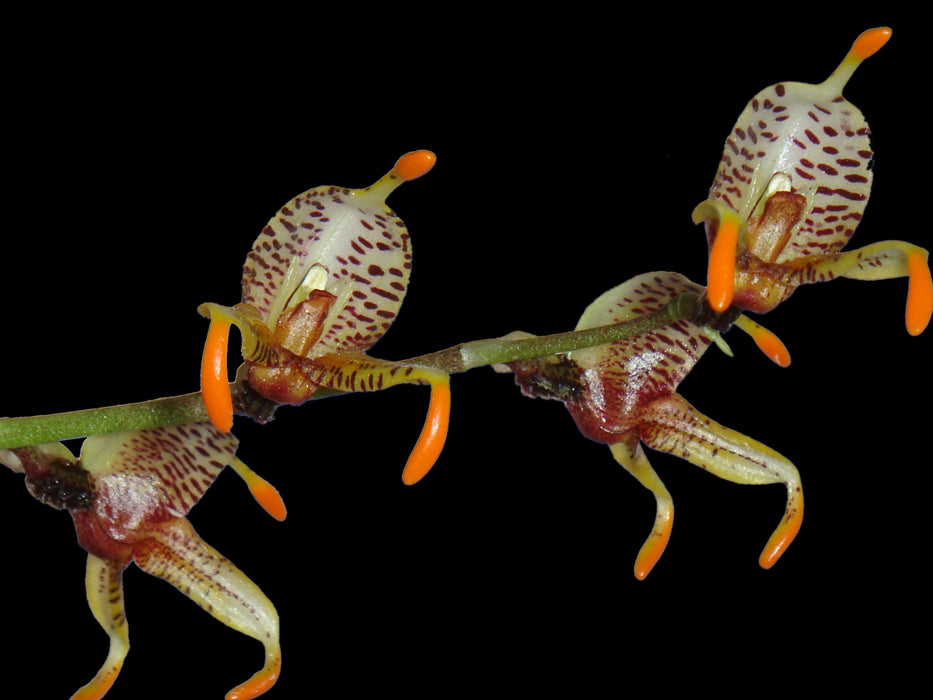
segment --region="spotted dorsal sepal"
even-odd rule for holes
[[[312,276],[314,288],[332,294],[335,301],[321,329],[320,347],[313,349],[315,355],[344,350],[365,352],[381,337],[394,320],[406,292],[411,260],[411,248],[407,228],[386,204],[386,198],[402,183],[420,177],[432,168],[437,158],[429,151],[415,151],[401,157],[392,170],[369,187],[358,189],[327,186],[313,188],[297,196],[272,217],[257,239],[244,264],[241,303],[254,309],[270,331],[274,331],[278,319],[294,301],[294,292]],[[322,278],[314,269],[325,272]]]
[[[322,327],[322,336],[316,354],[344,351],[365,352],[380,338],[394,321],[407,291],[408,276],[411,268],[411,244],[404,224],[385,203],[387,198],[401,183],[417,179],[431,170],[436,162],[435,154],[425,149],[408,153],[399,158],[392,170],[367,189],[349,191],[351,200],[359,212],[374,212],[371,221],[360,219],[363,235],[348,239],[342,255],[334,255],[332,276],[326,288],[338,297]]]
[[[707,202],[695,211],[694,221],[705,221],[712,256],[718,223],[724,220],[712,205],[733,212],[739,219],[738,246],[742,269],[754,264],[785,265],[801,258],[836,253],[847,244],[862,217],[871,190],[872,174],[872,155],[868,125],[860,111],[842,96],[842,89],[860,63],[886,43],[891,31],[884,28],[865,31],[833,74],[821,84],[781,82],[759,91],[746,106],[728,137]],[[769,286],[759,276],[737,282],[735,304],[764,313],[785,298],[790,291],[759,288]]]

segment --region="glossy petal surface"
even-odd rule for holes
[[[699,326],[688,320],[684,319],[654,331],[628,339],[568,353],[568,358],[583,370],[582,380],[586,388],[585,400],[567,404],[581,430],[592,439],[612,443],[621,434],[636,426],[641,407],[657,398],[670,395],[711,344],[710,336]],[[653,272],[640,275],[600,296],[586,310],[577,325],[577,329],[591,328],[627,320],[656,311],[680,294],[702,294],[703,288],[679,274],[671,272]]]
[[[709,196],[734,211],[745,225],[743,245],[763,261],[780,263],[807,255],[837,252],[848,242],[862,216],[870,194],[872,175],[870,168],[872,157],[868,126],[861,112],[841,95],[844,86],[860,62],[870,54],[854,48],[831,77],[819,85],[786,81],[767,87],[752,98],[739,117],[727,141]],[[770,199],[778,192],[793,194],[804,206],[792,212],[792,220],[783,215],[766,211]],[[776,233],[768,230],[769,221],[782,221]],[[872,29],[872,34],[883,33],[878,49],[891,33]],[[714,223],[709,231],[712,245],[716,227]]]
[[[166,519],[186,515],[233,457],[238,443],[237,439],[205,423],[181,425],[145,430],[106,434],[87,438],[82,446],[81,463],[94,478],[99,496],[101,515],[115,517],[119,511],[128,528],[135,527],[134,519],[150,516]]]
[[[294,198],[271,219],[256,241],[243,268],[242,303],[255,309],[271,331],[275,329],[278,318],[308,294],[301,288],[324,290],[336,300],[320,332],[320,342],[311,354],[340,351],[364,351],[373,345],[393,322],[406,292],[411,264],[410,238],[405,225],[385,204],[385,197],[405,179],[393,171],[371,187],[360,190],[330,186],[314,188]]]

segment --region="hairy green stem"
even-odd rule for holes
[[[515,339],[508,337],[467,342],[442,351],[410,359],[405,363],[434,368],[452,374],[486,365],[512,362],[595,346],[641,334],[687,317],[696,317],[701,302],[694,296],[682,295],[654,313],[624,322],[596,328],[544,336]],[[208,417],[199,391],[190,394],[102,408],[39,416],[0,419],[0,450],[92,435],[186,423],[207,421]],[[339,392],[321,391],[315,394],[314,398],[324,398]]]

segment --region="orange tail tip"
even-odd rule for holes
[[[393,169],[393,174],[400,179],[407,181],[421,177],[432,169],[436,162],[436,157],[433,152],[426,150],[418,150],[406,154],[399,158]]]
[[[101,700],[109,691],[119,674],[120,666],[108,673],[104,679],[96,678],[72,695],[70,700]]]
[[[653,531],[640,550],[635,562],[634,573],[638,580],[644,580],[657,563],[664,552],[669,541],[672,527],[672,519],[668,518],[660,530]]]
[[[439,456],[445,443],[448,430],[451,400],[449,377],[431,384],[431,394],[426,422],[402,473],[402,481],[407,485],[411,485],[422,479],[432,468]]]
[[[762,568],[769,569],[774,565],[787,549],[798,533],[801,526],[803,514],[802,496],[799,501],[784,518],[767,543],[759,558],[759,563]]]
[[[770,359],[781,367],[788,367],[791,362],[790,354],[783,342],[772,332],[744,316],[740,316],[735,322],[738,327],[750,335],[760,350]]]
[[[257,474],[238,458],[234,457],[230,463],[231,468],[244,480],[252,495],[264,510],[277,520],[282,521],[287,517],[287,511],[284,502],[278,490],[269,482]]]
[[[892,36],[892,30],[887,27],[879,27],[864,31],[855,41],[850,51],[850,56],[856,60],[861,61],[871,56],[883,47]]]
[[[211,320],[203,352],[201,370],[201,390],[204,403],[211,422],[221,431],[230,432],[233,422],[233,404],[227,376],[227,348],[231,322],[227,319],[212,313]]]
[[[891,28],[883,27],[866,30],[858,37],[841,63],[823,85],[834,90],[841,91],[856,70],[865,59],[871,56],[887,43],[892,34]]]
[[[269,482],[257,476],[255,482],[248,485],[251,492],[258,503],[274,518],[279,521],[284,521],[287,516],[287,510],[280,494]]]
[[[909,280],[906,313],[906,324],[908,332],[912,335],[918,335],[923,332],[928,325],[933,314],[933,281],[926,254],[919,252],[911,252],[907,259]]]
[[[781,367],[788,367],[791,362],[790,354],[782,341],[773,333],[763,328],[759,327],[761,332],[754,336],[754,340],[763,353],[770,359]]]
[[[732,302],[734,291],[734,281],[736,265],[736,252],[739,234],[739,218],[730,212],[726,212],[720,220],[718,230],[710,252],[708,272],[708,284],[707,297],[712,308],[716,311],[721,313],[728,309]]]
[[[264,668],[247,681],[227,693],[224,700],[251,700],[265,693],[273,687],[277,681],[281,668],[280,664],[276,664],[273,668]]]

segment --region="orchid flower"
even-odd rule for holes
[[[785,515],[763,550],[759,562],[765,568],[772,567],[799,531],[803,513],[803,496],[799,475],[793,464],[775,451],[704,416],[676,392],[676,388],[714,341],[727,350],[717,328],[686,318],[631,338],[550,357],[507,363],[525,396],[562,400],[585,437],[609,445],[613,458],[656,496],[656,521],[636,560],[635,576],[643,580],[657,562],[669,541],[673,519],[673,504],[670,494],[645,457],[642,443],[652,449],[677,455],[723,479],[743,484],[783,483],[788,491]],[[631,320],[653,313],[680,295],[703,295],[706,289],[673,272],[644,273],[604,293],[587,308],[577,324],[578,331]],[[745,317],[738,317],[734,324],[749,333],[771,358],[783,366],[790,362],[785,347],[770,332]]]
[[[905,323],[910,334],[920,334],[929,322],[933,308],[933,290],[927,250],[903,241],[886,241],[842,253],[862,217],[870,192],[872,176],[868,125],[860,111],[842,96],[843,88],[861,62],[881,48],[892,35],[888,27],[864,31],[829,79],[817,85],[790,82],[773,85],[756,95],[741,114],[726,144],[708,199],[694,209],[694,222],[704,222],[709,246],[708,300],[713,309],[721,312],[732,306],[758,313],[768,312],[790,296],[797,286],[842,277],[873,280],[909,276]]]
[[[401,157],[391,171],[369,188],[357,190],[327,186],[311,189],[287,203],[262,231],[244,265],[241,302],[231,308],[208,302],[198,309],[211,320],[202,363],[202,392],[211,421],[223,432],[231,428],[234,409],[226,369],[227,340],[231,324],[237,326],[242,336],[243,376],[251,389],[275,404],[302,404],[322,388],[344,392],[373,391],[401,384],[428,384],[432,388],[426,424],[403,472],[403,481],[413,483],[423,477],[436,461],[446,437],[450,402],[449,375],[436,369],[376,359],[364,354],[393,323],[406,293],[411,263],[411,242],[404,224],[385,204],[386,197],[401,183],[421,176],[434,166],[434,153],[419,150]]]
[[[73,696],[71,700],[97,700],[106,694],[120,673],[129,645],[123,602],[122,574],[130,562],[175,586],[221,622],[261,642],[265,648],[265,666],[250,679],[227,694],[227,700],[246,700],[262,694],[276,682],[281,666],[278,614],[270,601],[250,579],[199,537],[185,516],[226,465],[230,465],[245,479],[262,506],[278,519],[285,518],[285,508],[276,490],[235,457],[237,440],[207,422],[87,437],[77,460],[66,446],[58,442],[0,451],[0,462],[25,475],[26,487],[35,498],[55,508],[70,512],[80,545],[88,552],[86,577],[87,599],[94,616],[110,637],[109,655],[96,676]]]

